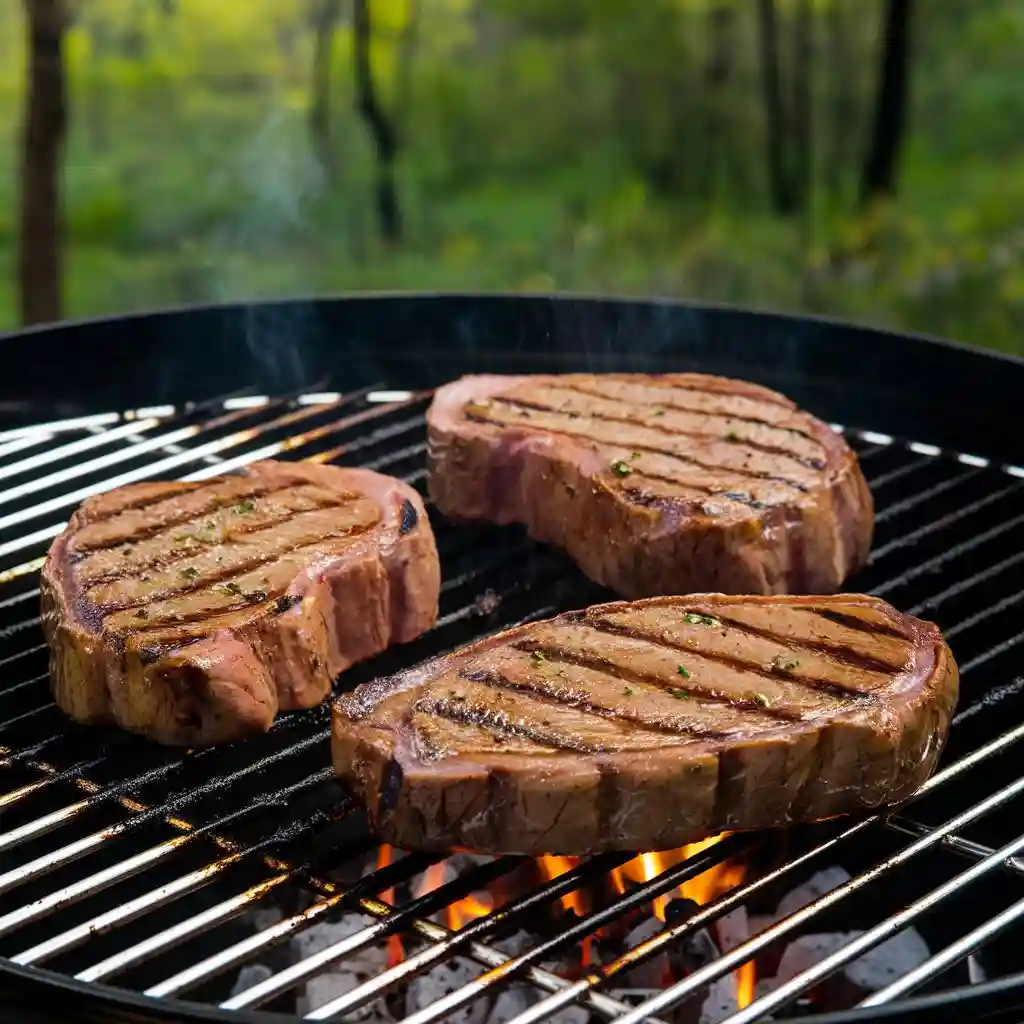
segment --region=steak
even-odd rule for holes
[[[441,577],[435,543],[420,495],[402,482],[367,470],[263,461],[239,473],[196,483],[145,483],[128,486],[86,500],[51,547],[42,574],[42,624],[51,649],[51,678],[55,703],[74,719],[89,724],[115,724],[168,745],[207,745],[228,742],[267,730],[278,711],[315,706],[329,694],[335,674],[394,643],[409,641],[430,628],[436,616]]]
[[[958,668],[937,627],[900,613],[880,600],[865,596],[797,597],[698,595],[605,604],[512,629],[403,673],[362,685],[334,703],[332,743],[336,773],[366,804],[373,825],[385,841],[406,849],[443,850],[458,846],[487,853],[584,855],[609,850],[671,849],[727,830],[755,829],[821,819],[905,800],[931,775],[943,747],[958,693]]]
[[[580,374],[557,376],[469,376],[438,389],[428,414],[430,493],[439,511],[452,518],[524,524],[533,538],[563,547],[589,577],[628,598],[707,591],[760,594],[833,592],[868,559],[873,529],[873,501],[855,455],[837,433],[775,392],[753,384],[706,375]]]

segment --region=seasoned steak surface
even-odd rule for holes
[[[440,576],[434,540],[418,493],[401,482],[369,471],[263,461],[238,474],[195,483],[149,483],[125,487],[86,501],[53,544],[42,575],[43,624],[52,649],[52,678],[56,703],[83,722],[115,723],[167,743],[220,743],[268,728],[277,711],[318,704],[330,691],[333,676],[353,662],[423,633],[435,618]]]
[[[430,492],[440,511],[455,518],[524,523],[535,538],[562,546],[589,576],[628,597],[710,590],[732,593],[830,593],[867,560],[873,527],[873,502],[855,456],[838,434],[777,393],[749,383],[699,374],[573,374],[521,377],[471,376],[439,389],[428,413]]]
[[[441,849],[456,846],[497,853],[585,855],[596,851],[664,849],[728,830],[751,829],[830,817],[905,799],[931,774],[945,741],[959,686],[955,663],[937,628],[869,597],[738,597],[699,595],[603,605],[514,629],[404,673],[361,686],[334,704],[333,753],[337,773],[364,801],[382,838],[404,848]]]

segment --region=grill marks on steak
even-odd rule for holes
[[[467,377],[438,391],[428,416],[431,493],[441,511],[454,517],[525,523],[533,536],[562,545],[590,576],[628,596],[713,589],[735,592],[831,592],[868,557],[874,506],[855,457],[838,435],[776,393],[742,382],[695,374],[577,375],[526,377]]]
[[[294,575],[294,562],[332,553],[339,554],[380,520],[380,511],[367,499],[294,514],[285,520],[242,535],[206,542],[191,554],[183,555],[170,546],[156,564],[91,585],[86,591],[87,599],[102,608],[115,628],[146,629],[256,602],[261,604],[282,594]],[[136,616],[138,607],[147,609],[146,622],[140,624]]]
[[[436,613],[440,574],[433,537],[417,493],[401,482],[364,470],[267,462],[254,464],[246,472],[201,483],[131,486],[86,502],[51,551],[43,576],[44,624],[54,652],[53,671],[56,701],[79,720],[117,723],[169,743],[222,742],[268,728],[277,710],[318,704],[329,691],[333,674],[397,641],[411,640],[430,626]]]
[[[692,417],[666,411],[659,417],[659,412],[564,389],[522,386],[487,402],[466,405],[466,417],[477,422],[541,430],[595,442],[599,451],[629,450],[628,476],[673,483],[707,494],[724,493],[737,483],[765,481],[781,485],[780,493],[803,492],[817,480],[824,465],[822,446],[803,438],[815,455],[800,457],[783,444],[789,439],[783,431],[771,446],[750,435],[755,434],[724,416],[702,416],[699,431]]]
[[[726,829],[756,828],[830,816],[905,798],[931,773],[944,742],[957,693],[956,666],[937,629],[870,598],[733,598],[704,595],[599,606],[500,634],[418,669],[360,687],[334,705],[335,768],[363,799],[384,839],[404,847],[438,849],[454,845],[495,852],[582,854],[602,849],[655,849],[678,845]]]

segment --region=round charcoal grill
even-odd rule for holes
[[[0,1017],[5,1021],[271,1021],[300,1015],[304,986],[375,947],[402,942],[388,966],[321,1004],[310,1019],[488,1020],[473,1008],[514,986],[532,993],[509,1020],[679,1021],[710,984],[805,933],[830,931],[860,937],[834,946],[772,994],[725,1018],[734,1023],[795,1017],[817,1021],[1022,1020],[1024,985],[1017,927],[1024,917],[1024,783],[1015,767],[1024,749],[1024,440],[1018,428],[1024,364],[943,343],[813,320],[669,304],[565,298],[432,296],[289,302],[201,309],[62,326],[2,338],[0,410]],[[326,707],[283,717],[268,734],[241,746],[205,751],[166,750],[120,733],[81,729],[58,714],[49,697],[46,653],[38,619],[38,567],[52,537],[83,497],[131,481],[166,478],[202,479],[258,458],[310,459],[371,467],[425,486],[423,413],[432,387],[466,372],[703,370],[745,378],[778,388],[840,429],[859,453],[878,504],[876,546],[870,566],[852,585],[942,625],[963,669],[961,705],[940,770],[913,802],[893,813],[808,826],[784,835],[734,835],[575,917],[550,918],[533,943],[510,953],[501,938],[573,891],[590,888],[624,857],[590,857],[551,881],[523,882],[520,858],[480,859],[430,892],[410,893],[409,882],[446,858],[378,850],[361,814],[330,776]],[[427,636],[344,675],[344,688],[502,628],[605,598],[558,553],[527,541],[520,530],[435,523],[445,577],[439,623]],[[832,864],[850,875],[800,911],[629,1000],[616,981],[626,968],[683,947],[707,926]],[[586,940],[729,857],[749,865],[744,880],[693,913],[647,932],[635,950],[620,950],[601,971],[558,970]],[[928,955],[840,1008],[820,998],[848,963],[908,925],[924,937]],[[453,933],[438,914],[452,902],[518,877],[500,908]],[[408,1015],[394,996],[458,959],[470,973]],[[303,953],[302,937],[322,922],[358,922],[326,949]]]

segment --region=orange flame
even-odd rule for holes
[[[393,967],[404,960],[404,948],[399,934],[392,934],[387,940],[387,956],[388,968]],[[377,866],[378,870],[391,864],[394,859],[394,852],[392,847],[386,844],[382,844],[379,849]],[[389,889],[379,895],[381,900],[393,907],[395,899],[394,889]]]
[[[538,862],[541,871],[546,881],[551,881],[568,872],[578,863],[578,858],[572,858],[563,856],[543,855]],[[584,917],[586,909],[582,893],[578,889],[566,893],[560,899],[562,906],[565,910],[574,912],[578,917]]]
[[[449,906],[446,910],[446,925],[451,930],[456,931],[472,921],[491,912],[494,906],[493,898],[490,893],[480,892],[469,896]]]
[[[690,899],[702,906],[741,884],[745,876],[744,865],[734,862],[725,862],[714,866],[698,876],[683,883],[678,889],[658,897],[653,902],[653,911],[659,920],[665,921],[667,905],[677,896]],[[664,871],[707,849],[724,838],[725,833],[674,850],[642,854],[611,872],[611,881],[617,892],[622,895],[627,891],[629,882],[646,883]],[[740,1010],[752,1003],[755,997],[756,965],[751,961],[739,967],[734,974],[737,1002]]]
[[[646,883],[664,871],[703,851],[724,838],[723,834],[673,850],[642,854],[611,872],[612,883],[618,893],[623,894],[629,887],[628,883]],[[668,903],[679,896],[690,899],[700,905],[706,904],[719,895],[730,890],[742,882],[745,872],[740,864],[723,863],[715,866],[696,877],[685,882],[677,889],[656,898],[653,902],[654,914],[664,922]]]
[[[490,893],[485,891],[474,893],[445,907],[445,923],[450,930],[457,931],[468,923],[490,912],[494,906],[494,900]],[[445,881],[445,873],[444,862],[438,862],[427,869],[415,891],[415,896],[418,898],[431,892],[440,887]]]
[[[625,894],[632,884],[648,883],[659,874],[712,846],[724,838],[724,834],[673,850],[641,854],[610,872],[610,883],[618,894]],[[704,905],[741,884],[745,876],[743,864],[724,861],[653,901],[652,908],[657,918],[664,923],[668,904],[676,897],[683,897]],[[445,907],[445,923],[450,930],[457,931],[478,918],[490,913],[495,908],[495,900],[491,893],[481,890]],[[754,1001],[757,968],[754,962],[748,962],[737,969],[734,975],[737,1004],[742,1009]],[[538,858],[537,865],[545,880],[551,881],[568,872],[579,863],[579,858],[547,855]],[[427,868],[413,889],[413,896],[419,898],[439,888],[446,882],[445,863],[441,861]],[[583,918],[590,909],[590,900],[585,890],[574,890],[559,897],[563,909]],[[404,959],[404,948],[399,936],[393,934],[388,941],[388,964],[392,967]],[[581,943],[581,967],[586,968],[592,964],[593,936],[589,936]],[[382,845],[378,855],[378,869],[392,863],[394,852],[390,846]],[[393,905],[395,891],[389,890],[379,898]]]
[[[736,969],[734,976],[735,980],[737,1005],[739,1009],[744,1009],[754,1001],[756,984],[756,963],[752,960],[746,962]]]

